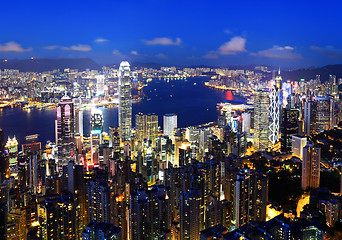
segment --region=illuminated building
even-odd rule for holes
[[[248,112],[244,112],[246,113],[242,113],[241,118],[242,116],[242,132],[245,132],[247,135],[248,136],[250,135],[251,123],[251,114]]]
[[[141,240],[146,239],[168,239],[164,236],[171,227],[171,218],[170,199],[168,198],[165,186],[161,185],[154,185],[150,190],[140,189],[136,190],[131,193],[130,202],[130,219],[131,239]]]
[[[2,129],[0,129],[0,182],[1,182],[6,178],[6,174],[8,167],[8,165],[5,157],[4,146],[5,146],[4,139],[4,133]]]
[[[256,172],[246,169],[241,171],[237,176],[233,186],[234,192],[233,205],[233,209],[235,220],[235,228],[238,228],[252,221],[266,221],[266,212],[268,197],[268,180],[267,176]]]
[[[297,109],[284,109],[282,114],[281,131],[281,151],[284,152],[289,152],[291,151],[292,143],[292,136],[297,135],[298,133],[298,126],[299,110]]]
[[[270,95],[270,102],[269,113],[270,117],[269,134],[269,139],[272,145],[272,149],[274,146],[279,140],[280,124],[280,106],[281,108],[280,99],[280,90],[275,84],[272,88]]]
[[[90,122],[91,126],[91,162],[94,163],[98,164],[98,153],[99,145],[102,144],[103,123],[103,118],[102,111],[98,109],[92,109],[91,114],[91,118]]]
[[[330,98],[328,97],[316,97],[315,101],[316,101],[317,106],[316,117],[316,133],[322,132],[329,129],[330,127],[330,116],[331,118],[330,111]]]
[[[313,101],[308,101],[304,102],[304,134],[308,136],[312,135],[311,134],[316,132],[316,121],[317,103]]]
[[[303,159],[303,148],[306,146],[307,142],[307,138],[301,136],[296,135],[292,136],[292,150],[293,156],[295,156],[301,159]]]
[[[131,137],[131,131],[132,111],[132,107],[131,84],[131,79],[130,66],[128,62],[127,61],[123,61],[120,65],[119,72],[119,108],[118,106],[119,114],[118,112],[119,118],[118,116],[119,121],[120,133],[121,141],[126,142],[124,141],[129,141]]]
[[[182,191],[180,198],[180,239],[199,240],[200,238],[201,222],[200,217],[201,195],[200,190],[193,188],[187,191]]]
[[[76,205],[74,199],[74,195],[70,193],[57,197],[49,198],[39,204],[38,209],[39,222],[40,234],[41,239],[76,239]]]
[[[112,147],[113,149],[114,158],[119,158],[120,150],[120,132],[119,127],[114,127],[110,126],[109,129],[109,147]]]
[[[254,101],[254,149],[257,151],[265,151],[269,146],[269,130],[270,132],[269,126],[270,122],[269,121],[269,108],[270,104],[269,97],[269,92],[268,92],[264,90],[260,90],[255,92]]]
[[[9,164],[10,175],[11,174],[17,174],[18,172],[17,162],[18,146],[18,142],[15,137],[12,139],[8,138],[8,140],[5,146],[8,150]]]
[[[308,188],[312,189],[313,188],[319,188],[320,182],[320,167],[321,153],[321,149],[318,147],[314,147],[312,142],[307,142],[307,144],[303,149],[302,173],[301,184],[302,189],[305,190]]]
[[[136,123],[135,121],[136,127],[136,140],[141,142],[142,143],[144,139],[146,139],[152,142],[152,146],[155,147],[156,145],[156,139],[158,136],[158,116],[155,114],[147,114],[147,115],[140,113],[139,113],[135,115]]]
[[[177,127],[177,115],[175,114],[165,114],[163,117],[163,128],[164,136],[168,136],[169,138],[173,139],[174,135],[174,132]]]
[[[83,110],[79,109],[75,109],[75,133],[79,133],[82,138],[83,136]]]
[[[96,95],[99,96],[103,96],[104,94],[104,84],[105,76],[103,75],[98,75],[96,76],[97,82],[97,90]]]
[[[88,211],[89,221],[98,222],[109,222],[110,217],[109,214],[110,213],[109,208],[109,199],[110,195],[108,183],[103,178],[97,177],[96,178],[89,181],[88,181],[87,185],[88,203]]]
[[[67,165],[70,160],[74,161],[75,157],[75,153],[74,134],[75,130],[74,115],[74,105],[70,97],[66,95],[62,97],[62,98],[58,105],[57,110],[56,133],[56,140],[58,148],[58,166],[60,171],[63,166]]]
[[[108,223],[96,223],[92,222],[87,225],[82,233],[82,240],[123,240],[122,235],[122,230],[120,227],[116,227],[114,224]]]

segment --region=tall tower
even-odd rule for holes
[[[169,137],[172,138],[174,134],[174,131],[177,127],[177,115],[175,114],[165,114],[163,118],[163,125],[164,135]]]
[[[74,120],[74,104],[69,96],[64,95],[58,105],[57,110],[57,121],[56,131],[58,151],[58,165],[59,169],[68,164],[69,160],[74,160],[75,155],[74,132],[75,125]]]
[[[319,188],[320,180],[320,169],[321,149],[318,147],[314,147],[312,142],[308,142],[306,146],[303,149],[302,173],[302,178],[301,185],[303,190],[305,190],[309,187],[310,188]]]
[[[330,125],[330,116],[331,118],[330,111],[330,97],[316,97],[317,106],[316,119],[316,132],[322,132],[329,129]]]
[[[299,110],[297,109],[289,109],[285,108],[287,109],[283,109],[282,119],[281,130],[281,151],[283,152],[287,152],[291,151],[292,143],[292,136],[296,135],[298,132],[298,128],[299,128],[298,124],[299,114]]]
[[[188,239],[199,240],[201,223],[200,217],[201,195],[199,190],[192,188],[186,192],[182,191],[180,198],[180,231],[181,239]]]
[[[146,115],[141,113],[137,113],[139,114],[136,114],[136,140],[141,142],[145,139],[149,140],[152,142],[152,146],[155,147],[156,143],[156,139],[158,136],[158,116],[155,114],[148,114]]]
[[[97,82],[97,91],[96,95],[99,96],[103,96],[104,94],[104,84],[105,76],[103,75],[98,75],[96,76]]]
[[[91,162],[94,163],[98,164],[98,151],[100,144],[102,144],[103,123],[103,118],[102,111],[98,109],[92,109],[91,114],[91,123],[90,121],[91,128]]]
[[[119,72],[119,121],[120,133],[121,141],[129,141],[131,137],[132,106],[131,85],[131,79],[130,66],[128,62],[127,61],[123,61],[120,65]]]
[[[270,132],[269,139],[271,143],[273,148],[276,143],[277,143],[279,139],[280,121],[280,89],[275,85],[274,85],[270,94],[270,109],[269,107],[270,123],[269,128]]]
[[[269,138],[268,140],[269,132],[269,111],[268,113],[270,103],[269,96],[269,92],[264,90],[260,90],[255,92],[254,101],[254,147],[256,151],[263,151],[267,149],[269,144],[268,145]]]
[[[316,122],[317,102],[311,101],[308,101],[304,102],[304,134],[308,136],[312,133],[315,132],[316,132]]]

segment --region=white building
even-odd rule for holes
[[[163,117],[163,126],[164,136],[170,136],[168,137],[173,138],[174,132],[177,127],[177,115],[175,114],[165,114]]]

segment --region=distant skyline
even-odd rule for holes
[[[284,67],[308,67],[342,63],[342,38],[340,12],[342,3],[337,0],[319,4],[311,1],[262,1],[257,3],[253,1],[181,1],[177,0],[115,1],[68,1],[48,2],[39,0],[33,1],[21,1],[6,1],[1,4],[2,14],[0,41],[0,59],[49,58],[71,58],[90,57],[100,64],[113,64],[125,60],[137,62],[152,62],[175,65],[198,65],[203,64],[216,66],[261,64]]]

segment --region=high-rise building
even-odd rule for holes
[[[17,162],[18,146],[18,142],[15,137],[13,139],[9,138],[5,146],[8,150],[9,166],[10,174],[17,174],[18,170],[17,166],[18,166]]]
[[[91,161],[92,163],[96,163],[97,166],[99,162],[98,150],[101,143],[102,144],[103,123],[103,118],[102,111],[98,109],[94,108],[96,109],[92,109],[91,114],[90,124],[91,126]]]
[[[38,210],[40,234],[41,239],[76,239],[76,204],[74,200],[74,195],[70,193],[54,198],[49,198],[38,205]]]
[[[291,151],[292,143],[292,136],[297,135],[298,133],[299,125],[298,127],[299,110],[297,109],[284,109],[282,114],[281,131],[281,151],[283,152],[287,152]]]
[[[173,138],[174,132],[177,127],[177,115],[175,114],[165,114],[163,117],[163,127],[164,135],[166,136],[170,136],[168,137]]]
[[[273,149],[279,140],[280,124],[280,111],[281,107],[280,96],[280,89],[276,86],[274,85],[270,93],[270,101],[269,114],[270,118],[269,133],[269,139],[271,144]]]
[[[260,174],[256,172],[245,169],[238,174],[236,179],[233,184],[233,194],[234,198],[233,203],[233,214],[235,218],[235,227],[237,228],[252,221],[266,221],[266,209],[268,198],[268,179],[266,175]]]
[[[254,149],[257,151],[263,151],[269,148],[269,132],[270,131],[269,126],[269,109],[270,103],[269,96],[269,92],[268,92],[264,90],[260,90],[255,92],[254,101]]]
[[[124,61],[120,63],[119,74],[119,121],[120,133],[121,141],[126,142],[124,141],[129,141],[131,137],[132,107],[131,84],[131,77],[130,66],[128,62]]]
[[[306,146],[307,142],[307,137],[300,136],[296,135],[295,135],[293,136],[292,137],[292,150],[293,156],[295,156],[301,159],[303,159],[303,148]]]
[[[97,91],[96,95],[99,96],[103,96],[104,94],[104,84],[105,76],[103,75],[98,75],[96,76],[97,82]]]
[[[75,152],[74,135],[75,131],[74,114],[74,105],[70,97],[66,95],[62,97],[62,98],[58,105],[57,110],[56,132],[57,140],[56,138],[58,149],[58,166],[60,171],[63,166],[67,165],[70,160],[74,160],[75,156]]]
[[[318,133],[329,129],[330,127],[330,116],[331,118],[330,111],[330,98],[328,97],[316,97],[317,109],[316,114],[316,133]]]
[[[109,199],[110,195],[108,183],[103,179],[101,178],[96,178],[88,182],[87,190],[88,198],[88,209],[89,221],[100,222],[109,222]]]
[[[79,109],[75,109],[75,133],[79,133],[82,138],[83,136],[83,110]]]
[[[201,194],[199,190],[192,188],[185,192],[183,191],[180,196],[180,233],[181,239],[198,240],[200,239],[201,221],[200,215],[201,211],[200,209],[201,203]]]
[[[155,114],[148,114],[146,115],[141,113],[137,113],[139,114],[136,114],[136,119],[135,123],[136,127],[136,140],[141,142],[142,143],[144,139],[146,139],[152,142],[152,146],[155,147],[156,145],[156,139],[158,136],[158,116]]]
[[[313,101],[308,101],[304,102],[304,134],[308,136],[313,133],[316,132],[316,117],[317,107],[317,103]]]
[[[8,163],[5,156],[4,148],[5,144],[4,139],[4,133],[2,129],[0,129],[0,182],[1,182],[6,178],[6,174],[8,169]]]
[[[308,188],[319,188],[320,180],[320,167],[321,153],[321,149],[318,147],[314,147],[313,143],[311,142],[307,142],[307,144],[303,149],[302,173],[302,177],[301,184],[302,189],[305,190]]]
[[[141,240],[144,239],[168,239],[164,238],[167,231],[171,226],[171,217],[170,200],[167,194],[165,186],[161,185],[155,185],[149,190],[139,189],[131,193],[130,202],[130,218],[131,239]]]

